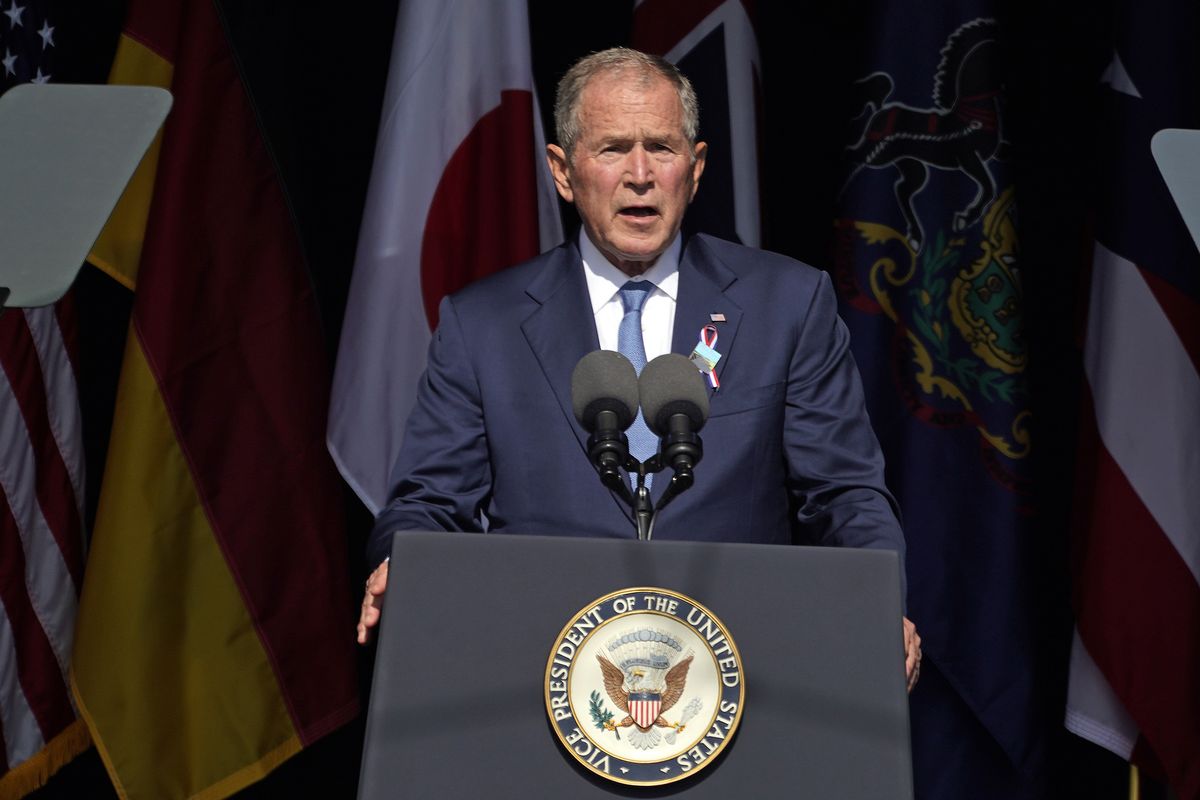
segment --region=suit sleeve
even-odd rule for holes
[[[821,273],[809,308],[802,319],[790,367],[785,412],[785,447],[791,492],[800,526],[813,544],[895,550],[900,556],[902,590],[905,583],[904,566],[905,545],[899,522],[899,508],[885,485],[883,457],[866,411],[861,381],[849,349],[849,333],[837,314],[836,300],[828,274]]]
[[[445,298],[440,305],[439,324],[430,344],[426,371],[421,380],[416,405],[408,420],[402,448],[392,471],[390,501],[378,516],[368,541],[368,563],[374,568],[390,553],[393,533],[404,530],[481,532],[481,513],[491,493],[492,474],[479,386],[458,316],[450,298]]]

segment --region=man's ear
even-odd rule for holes
[[[689,200],[694,198],[697,191],[700,179],[706,165],[707,145],[705,142],[697,142],[693,152],[694,160],[692,166],[692,182],[691,197]]]
[[[549,168],[559,195],[568,203],[573,203],[573,191],[570,180],[569,167],[566,155],[562,148],[555,144],[547,144],[546,149],[546,155]]]

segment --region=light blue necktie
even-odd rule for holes
[[[656,287],[649,281],[629,281],[619,291],[625,312],[618,330],[618,351],[630,360],[639,376],[647,361],[642,331],[642,308],[649,294]],[[658,440],[648,427],[639,408],[635,421],[627,431],[630,454],[643,463],[658,451]],[[636,489],[637,479],[635,474],[631,474],[631,484]],[[652,476],[646,475],[646,486],[650,487]]]

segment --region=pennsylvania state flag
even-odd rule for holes
[[[1000,60],[1000,30],[988,4],[963,2],[935,14],[914,1],[880,3],[853,89],[855,112],[845,152],[845,175],[836,223],[835,271],[841,305],[868,396],[869,411],[887,458],[888,482],[901,503],[908,546],[908,610],[922,635],[926,669],[911,699],[916,790],[919,798],[1017,798],[1033,796],[1032,773],[1041,748],[1035,732],[1030,608],[1023,567],[1030,523],[1030,408],[1026,381],[1027,351],[1022,332],[1022,274],[1016,222],[1016,200],[1006,159],[1005,109]]]

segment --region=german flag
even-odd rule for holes
[[[119,794],[131,798],[224,797],[253,782],[307,745],[358,714],[353,647],[353,597],[348,585],[341,490],[322,441],[330,375],[317,311],[293,219],[228,38],[219,6],[211,0],[132,0],[110,80],[169,87],[175,103],[162,133],[89,260],[136,291],[92,544],[81,593],[71,679],[75,699]]]

